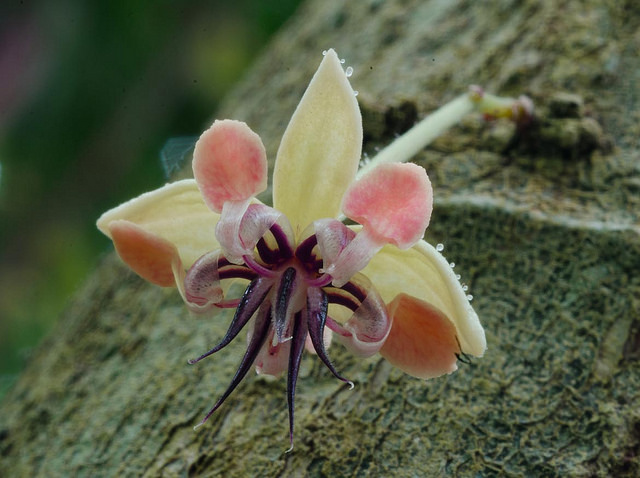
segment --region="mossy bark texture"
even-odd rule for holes
[[[69,306],[55,331],[35,352],[21,378],[4,399],[0,411],[0,476],[566,476],[640,476],[640,150],[638,141],[640,118],[640,9],[636,1],[451,0],[339,1],[311,0],[302,7],[215,116],[246,120],[263,138],[272,159],[280,137],[325,48],[334,47],[355,71],[351,82],[359,92],[369,156],[425,114],[477,83],[500,95],[528,94],[536,104],[538,120],[522,131],[502,122],[487,124],[471,116],[416,157],[432,177],[437,200],[426,240],[445,244],[445,255],[456,263],[488,334],[486,357],[462,365],[456,374],[424,382],[402,374],[381,359],[356,360],[337,345],[329,349],[337,369],[357,384],[353,391],[338,381],[312,355],[305,356],[297,393],[295,450],[289,453],[285,379],[248,378],[203,428],[192,430],[228,384],[243,352],[242,340],[194,367],[185,362],[217,343],[230,319],[229,311],[207,318],[189,316],[177,293],[144,283],[109,254]]]

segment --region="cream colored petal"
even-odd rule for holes
[[[167,241],[176,247],[183,266],[187,268],[204,253],[219,247],[215,234],[215,227],[220,217],[206,206],[195,181],[191,178],[168,184],[156,190],[143,194],[104,213],[97,222],[97,226],[104,234],[113,239],[109,225],[115,221],[129,221],[147,232]]]
[[[355,176],[361,155],[362,139],[362,119],[355,96],[336,53],[330,49],[326,54],[298,106],[285,132],[278,151],[274,170],[273,189],[273,206],[284,213],[290,220],[297,237],[312,220],[328,217],[336,217],[339,213],[342,196]]]
[[[422,240],[408,250],[402,250],[390,245],[383,248],[362,272],[369,277],[386,303],[390,303],[399,293],[405,293],[427,302],[441,311],[452,321],[456,328],[459,341],[463,352],[481,357],[487,347],[484,331],[476,313],[471,306],[453,270],[443,256],[431,245]]]

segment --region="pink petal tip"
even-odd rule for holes
[[[215,212],[221,212],[224,203],[228,201],[240,201],[245,200],[265,190],[267,186],[267,162],[265,148],[259,136],[248,127],[245,123],[232,120],[217,121],[206,131],[202,134],[194,148],[193,168],[194,176],[207,205]]]
[[[363,225],[372,237],[382,244],[391,243],[402,249],[410,247],[423,237],[425,230],[428,225],[432,211],[433,195],[431,184],[424,168],[410,163],[391,163],[380,165],[351,185],[343,198],[342,209],[347,217]]]

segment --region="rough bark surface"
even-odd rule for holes
[[[60,320],[58,327],[34,354],[22,377],[4,399],[0,412],[0,476],[493,476],[640,476],[640,224],[640,149],[638,143],[640,89],[640,9],[637,2],[522,0],[479,2],[471,0],[313,1],[304,5],[230,97],[217,116],[245,120],[264,138],[270,157],[324,49],[333,46],[355,71],[352,81],[364,110],[366,149],[370,154],[430,111],[475,83],[504,95],[530,94],[538,109],[539,121],[521,133],[500,122],[488,126],[476,118],[468,119],[415,158],[430,172],[437,199],[427,241],[445,243],[447,258],[455,261],[488,334],[487,355],[449,376],[425,382],[403,375],[381,359],[355,360],[337,345],[329,350],[338,369],[357,384],[352,392],[332,377],[316,358],[306,355],[298,384],[295,451],[285,454],[288,447],[285,381],[249,377],[202,429],[192,429],[227,386],[244,349],[241,342],[193,367],[185,362],[217,343],[230,319],[228,312],[209,318],[191,318],[176,293],[144,283],[108,254]]]

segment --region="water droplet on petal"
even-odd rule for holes
[[[472,299],[473,301],[473,295],[470,294],[466,296],[467,300],[471,301]]]
[[[462,290],[466,292],[468,290],[468,286],[465,284],[462,285]]]
[[[345,63],[345,59],[340,59],[340,63],[343,64]]]
[[[439,252],[442,252],[444,249],[444,244],[440,243],[439,242],[436,246],[436,250]]]
[[[346,77],[351,77],[353,73],[353,68],[350,66],[346,68],[345,73]]]
[[[359,92],[356,90],[354,90],[354,96],[358,96]]]
[[[452,268],[456,267],[455,266],[455,263],[453,262],[452,262],[448,265]]]
[[[327,52],[327,50],[323,50],[322,53],[323,56],[326,56]]]
[[[460,274],[456,274],[456,279],[459,280],[461,279],[461,275]]]

